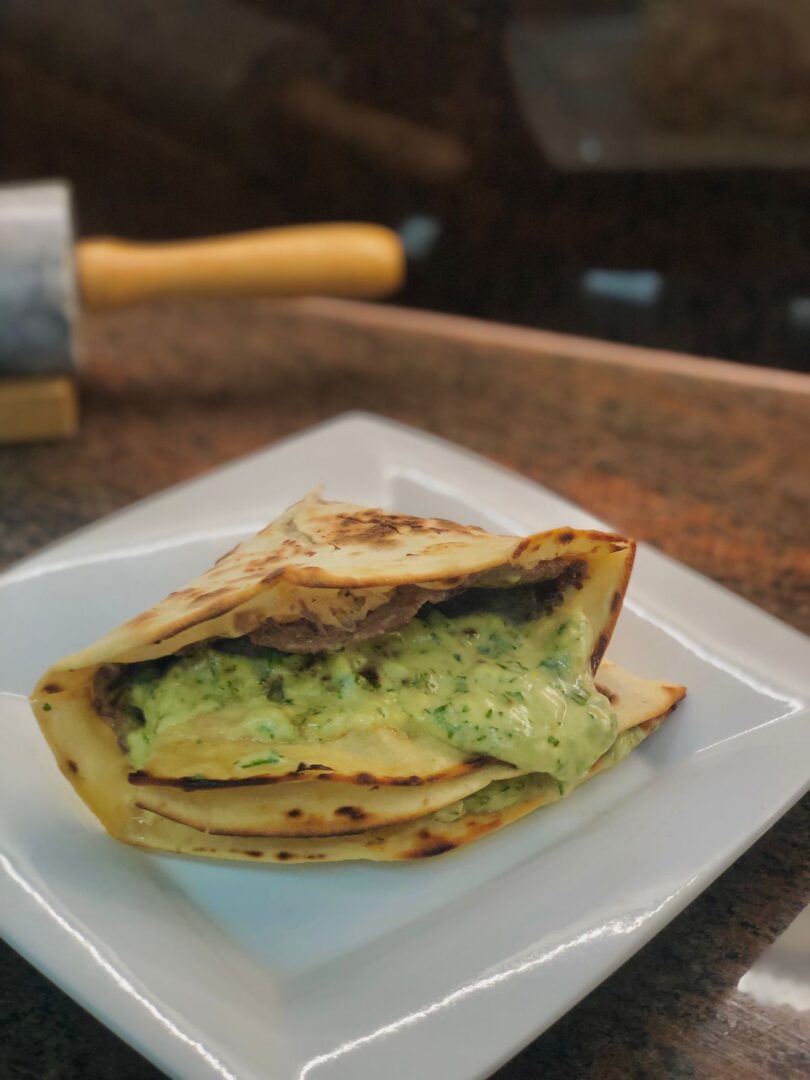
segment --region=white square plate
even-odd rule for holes
[[[351,414],[144,502],[82,531],[15,567],[0,580],[0,720],[4,734],[0,771],[0,928],[12,945],[101,1020],[172,1076],[193,1078],[390,1080],[439,1075],[448,1080],[485,1076],[579,1000],[669,921],[806,790],[810,776],[807,639],[708,581],[652,551],[642,548],[611,655],[641,674],[687,683],[690,695],[660,731],[615,771],[597,778],[565,800],[445,858],[414,864],[344,864],[292,867],[226,865],[143,853],[109,840],[58,773],[23,697],[48,663],[92,640],[205,568],[215,557],[321,481],[330,496],[522,533],[559,525],[600,526],[591,516],[533,484],[449,444],[370,416]]]

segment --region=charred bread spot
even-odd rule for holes
[[[214,780],[201,777],[179,777],[173,778],[155,777],[142,769],[128,774],[128,782],[135,786],[175,787],[187,792],[228,787],[243,787],[256,786],[270,782],[274,782],[275,778],[259,777],[253,777],[236,780]]]
[[[423,828],[419,830],[418,835],[419,839],[428,840],[431,838],[431,834],[427,828]]]
[[[350,819],[354,821],[360,821],[365,819],[367,815],[363,810],[357,807],[347,805],[337,808],[334,812],[335,816],[339,815]]]
[[[325,859],[325,855],[321,853],[312,853],[314,854],[309,854],[304,857],[308,860],[321,860]]]
[[[381,510],[370,509],[338,515],[336,519],[327,519],[325,523],[328,531],[328,538],[340,541],[352,540],[361,541],[383,545],[391,543],[398,535],[410,533],[427,534],[442,536],[446,534],[479,535],[484,531],[473,526],[465,526],[442,519],[424,519],[406,515],[388,514]]]
[[[298,808],[294,808],[286,812],[288,818],[294,818],[292,819],[302,816],[302,810]]]
[[[329,766],[317,763],[313,763],[299,762],[295,770],[295,774],[299,774],[303,772],[318,770],[322,772],[330,772],[335,771]]]
[[[267,775],[222,779],[211,779],[200,776],[170,777],[154,775],[145,770],[136,770],[128,774],[128,782],[135,786],[148,786],[178,788],[187,791],[249,787],[290,782],[297,778],[302,781],[319,780],[361,785],[377,789],[381,786],[412,786],[432,783],[468,774],[476,768],[492,763],[495,759],[487,756],[478,756],[426,777],[413,776],[407,777],[379,777],[367,772],[348,775],[334,771],[331,767],[303,764],[293,772],[280,775]],[[330,771],[311,775],[312,768],[322,768]]]
[[[512,553],[512,558],[515,559],[519,558],[528,548],[531,542],[531,538],[525,538],[517,544]]]
[[[416,849],[407,856],[413,858],[429,858],[444,854],[453,850],[457,846],[453,843],[448,841],[441,841],[426,848],[420,849]]]
[[[66,764],[68,768],[72,773],[77,775],[79,773],[79,769],[77,763],[72,759],[66,759]]]
[[[54,682],[50,682],[43,687],[43,692],[49,694],[55,694],[61,692],[62,688],[58,683]]]
[[[607,688],[600,686],[598,682],[596,684],[596,689],[607,698],[609,702],[613,705],[618,701],[618,695],[613,691]]]
[[[373,544],[384,545],[393,542],[398,533],[398,528],[393,522],[386,520],[384,516],[371,513],[358,516],[348,515],[340,515],[337,520],[336,529],[340,540],[352,539],[356,541]]]
[[[596,644],[592,658],[592,665],[594,672],[597,668],[602,659],[608,644],[608,635],[604,632],[600,634]]]
[[[214,789],[223,786],[223,782],[204,778],[190,777],[186,777],[173,784],[171,782],[166,786],[178,786],[184,791],[189,792]],[[264,778],[258,777],[250,777],[241,781],[237,781],[230,786],[258,786],[262,784]],[[131,778],[136,774],[130,774],[130,782],[134,783],[145,782],[140,780],[136,781]]]
[[[262,856],[263,852],[259,850],[251,850],[239,851],[238,849],[234,849],[233,854],[243,854],[252,857],[257,858]]]
[[[618,610],[621,604],[622,600],[622,593],[617,590],[613,595],[611,599],[610,608],[611,612],[614,613]]]
[[[559,543],[566,545],[570,543],[574,540],[575,536],[574,532],[569,530],[565,530],[557,533],[557,539]]]
[[[291,853],[287,851],[281,851],[276,854],[279,861],[287,861],[293,859],[295,856]]]

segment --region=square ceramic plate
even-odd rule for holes
[[[522,533],[565,524],[590,528],[601,523],[546,490],[434,438],[368,416],[351,414],[133,507],[75,535],[10,570],[0,588],[0,713],[5,745],[0,761],[0,927],[10,943],[66,991],[171,1076],[194,1078],[391,1080],[440,1075],[447,1080],[485,1076],[579,1000],[660,929],[801,795],[810,777],[807,700],[808,640],[704,579],[649,550],[642,549],[611,654],[640,674],[687,683],[690,696],[660,731],[616,770],[597,778],[565,800],[446,858],[415,864],[345,864],[291,867],[225,865],[143,853],[110,840],[58,774],[23,697],[43,668],[180,585],[309,489],[323,481],[328,496],[480,524],[496,531]]]

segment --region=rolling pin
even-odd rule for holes
[[[286,227],[183,242],[134,243],[112,238],[85,239],[74,244],[70,187],[62,181],[0,187],[0,375],[67,374],[76,368],[73,328],[80,309],[114,308],[172,296],[229,295],[291,296],[313,294],[372,299],[389,294],[402,284],[406,261],[400,240],[392,230],[373,224],[337,223]]]

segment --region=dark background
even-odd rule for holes
[[[412,257],[409,283],[398,299],[404,304],[776,366],[806,368],[810,338],[810,141],[803,111],[810,98],[810,47],[799,41],[778,0],[715,0],[680,6],[681,23],[660,53],[651,52],[656,6],[630,2],[544,3],[326,0],[50,0],[5,0],[0,7],[0,180],[63,175],[75,182],[80,231],[158,239],[309,220],[370,219],[402,229]],[[524,39],[527,26],[547,42],[575,24],[580,41],[592,40],[597,58],[611,17],[629,15],[642,26],[634,107],[649,131],[675,134],[681,148],[661,156],[621,152],[616,160],[592,161],[593,132],[580,160],[563,161],[537,134],[537,112],[555,102],[560,130],[574,132],[583,119]],[[508,41],[522,46],[535,82],[527,103],[507,47]],[[631,278],[593,277],[592,269],[633,272]]]
[[[537,137],[538,115],[553,101],[560,131],[596,138],[537,57],[533,93],[520,94],[505,43],[523,39],[532,68],[531,46],[589,18],[597,47],[640,2],[512,3],[500,0],[0,0],[0,181],[60,175],[74,181],[80,231],[146,238],[178,237],[296,221],[366,218],[402,227],[414,255],[402,303],[766,364],[807,369],[810,319],[810,143],[804,129],[807,45],[784,12],[790,7],[810,29],[808,0],[696,0],[676,5],[674,38],[646,55],[644,123],[670,132],[678,149],[595,160],[592,150],[564,161]],[[292,428],[329,414],[334,397],[430,426],[421,393],[432,363],[453,393],[435,394],[432,407],[456,416],[437,429],[556,487],[607,516],[620,512],[639,534],[799,625],[802,566],[800,399],[763,392],[723,386],[673,394],[646,376],[607,390],[611,375],[571,375],[577,364],[560,364],[575,388],[551,414],[554,424],[531,423],[543,376],[508,354],[444,356],[441,346],[421,349],[411,372],[411,340],[400,346],[383,377],[375,366],[391,342],[359,349],[375,365],[349,386],[334,331],[267,325],[279,364],[266,366],[255,326],[243,351],[229,347],[244,328],[214,310],[206,323],[134,318],[129,338],[111,321],[108,340],[93,339],[96,378],[85,387],[84,436],[73,448],[17,448],[7,470],[10,558],[126,502],[266,441],[269,412]],[[733,990],[739,978],[805,904],[809,805],[805,799],[637,956],[503,1070],[503,1077],[624,1078],[631,1060],[638,1076],[806,1076],[806,1049],[793,1012],[760,1009]],[[159,1074],[7,947],[0,944],[1,1077],[145,1080]],[[206,349],[210,356],[238,354],[255,381],[211,391],[191,363]],[[583,287],[593,270],[654,272],[659,278],[599,278],[600,295]],[[659,397],[670,420],[658,435]],[[407,391],[387,397],[398,372]],[[178,415],[194,435],[177,439]],[[584,78],[593,52],[579,58]],[[610,79],[600,106],[611,106]]]

